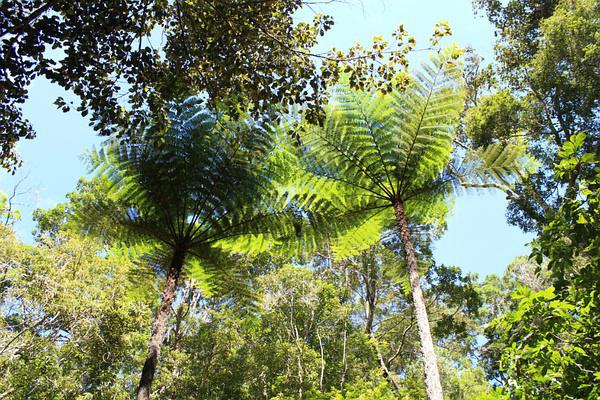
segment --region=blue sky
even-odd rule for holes
[[[15,176],[0,171],[0,191],[10,192],[16,181],[26,176],[20,188],[29,191],[16,200],[24,218],[15,227],[19,236],[29,242],[32,228],[31,213],[36,207],[48,208],[63,200],[66,193],[74,189],[79,178],[87,174],[87,168],[80,158],[81,153],[102,142],[88,125],[88,121],[74,112],[64,114],[52,104],[55,98],[62,95],[68,101],[75,97],[41,78],[32,82],[29,99],[25,105],[25,113],[38,133],[34,140],[20,142],[17,149],[25,163]],[[322,39],[318,50],[326,50],[331,47],[347,48],[357,41],[368,47],[373,36],[378,35],[391,39],[391,33],[401,23],[417,40],[417,48],[426,48],[436,21],[449,21],[454,33],[452,40],[463,46],[472,46],[489,61],[492,57],[494,36],[492,28],[484,18],[473,16],[470,0],[349,0],[330,4],[314,5],[313,9],[334,16],[335,27]],[[458,265],[466,271],[477,273],[481,276],[491,273],[501,273],[514,257],[529,253],[525,245],[532,240],[532,236],[523,234],[519,229],[505,224],[506,201],[501,193],[486,192],[460,196],[456,201],[452,216],[448,219],[448,230],[436,244],[434,255],[439,263]],[[306,10],[299,16],[311,18],[311,10]],[[414,64],[426,53],[415,53]]]

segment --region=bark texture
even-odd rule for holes
[[[175,298],[178,279],[181,272],[185,256],[185,252],[181,250],[175,250],[167,275],[165,286],[162,293],[161,303],[155,318],[152,331],[147,358],[144,364],[139,384],[136,395],[137,400],[148,400],[150,395],[151,387],[154,377],[162,343],[164,339],[169,315]]]
[[[405,251],[406,262],[412,293],[416,319],[425,369],[426,379],[426,391],[430,400],[443,400],[443,394],[439,372],[426,308],[424,298],[420,284],[417,266],[417,257],[411,237],[407,219],[404,210],[404,206],[401,201],[397,201],[394,205],[396,219]]]

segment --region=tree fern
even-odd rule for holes
[[[264,242],[275,244],[280,240],[295,234],[294,217],[286,217],[285,203],[277,200],[277,181],[287,173],[281,162],[275,163],[272,154],[276,149],[275,131],[266,124],[248,119],[232,120],[226,116],[212,113],[200,105],[194,97],[181,104],[173,104],[170,110],[170,128],[163,134],[150,125],[139,141],[122,141],[114,140],[88,156],[93,168],[112,182],[112,197],[118,199],[119,207],[106,209],[100,205],[90,216],[100,213],[110,216],[115,226],[119,226],[124,238],[133,246],[143,245],[155,252],[154,266],[167,277],[161,305],[156,317],[148,356],[142,374],[137,398],[148,398],[168,315],[178,282],[181,276],[204,280],[205,290],[230,295],[251,295],[246,286],[247,276],[231,256],[230,251],[260,252],[268,249]],[[235,245],[234,241],[243,238],[244,246]]]
[[[298,187],[311,187],[316,190],[303,201],[305,205],[328,213],[331,219],[339,220],[351,217],[357,226],[339,234],[333,245],[336,255],[346,257],[361,251],[380,240],[382,233],[393,226],[398,228],[403,247],[425,361],[427,389],[430,399],[442,399],[441,386],[423,297],[419,282],[418,263],[409,225],[429,224],[434,225],[443,222],[447,209],[448,194],[460,187],[473,185],[502,186],[518,178],[523,157],[516,148],[503,148],[491,147],[482,151],[466,150],[455,151],[454,142],[455,128],[463,103],[463,89],[458,67],[452,49],[437,54],[416,73],[408,90],[387,94],[356,92],[343,85],[337,88],[323,127],[310,127],[305,138],[306,149],[305,166]]]

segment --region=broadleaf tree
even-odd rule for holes
[[[546,217],[576,196],[579,180],[585,180],[590,171],[584,168],[569,176],[568,181],[555,175],[554,165],[561,162],[558,152],[574,136],[581,132],[586,133],[584,147],[589,152],[598,152],[600,133],[598,90],[600,83],[597,66],[600,60],[600,49],[597,43],[600,30],[600,8],[595,0],[513,0],[506,2],[495,0],[475,0],[475,11],[483,11],[496,30],[496,59],[485,68],[481,59],[476,59],[469,75],[469,84],[474,94],[465,114],[466,139],[476,146],[494,143],[510,143],[516,140],[523,142],[539,163],[538,169],[519,184],[505,191],[510,201],[508,212],[509,221],[525,230],[540,232],[549,221]]]

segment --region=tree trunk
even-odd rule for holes
[[[375,310],[377,298],[377,278],[371,270],[368,264],[363,271],[363,279],[365,286],[365,332],[369,335],[372,333],[373,327]]]
[[[377,340],[373,331],[374,315],[376,307],[377,297],[377,284],[378,280],[375,271],[375,267],[370,267],[367,261],[363,261],[363,267],[365,267],[362,272],[363,281],[365,285],[365,314],[366,314],[364,330],[371,340],[379,363],[381,367],[383,377],[389,382],[397,396],[399,396],[399,387],[388,367],[377,343]]]
[[[149,344],[148,354],[142,370],[141,376],[136,396],[137,400],[148,400],[150,395],[151,385],[154,377],[162,343],[166,332],[168,318],[175,298],[178,278],[181,272],[184,260],[185,254],[184,250],[175,250],[167,275],[165,286],[163,290],[161,302],[153,324],[152,334]]]
[[[393,376],[388,367],[377,343],[377,340],[373,332],[369,332],[369,336],[372,341],[374,348],[376,352],[377,360],[380,364],[382,370],[382,374],[385,379],[389,382],[395,392],[396,396],[399,396],[399,388],[397,383]]]
[[[417,259],[402,201],[397,201],[394,205],[396,219],[404,247],[407,267],[412,293],[416,319],[425,369],[426,381],[426,390],[430,400],[443,400],[443,395],[440,377],[429,324],[427,312],[423,295],[419,280],[419,276],[417,266]]]
[[[342,368],[341,375],[340,390],[343,390],[345,382],[347,370],[348,369],[347,356],[348,329],[347,318],[344,318],[343,346],[342,359]],[[348,267],[346,261],[341,265],[343,265],[344,273],[344,290],[342,298],[342,304],[346,305],[348,298],[348,280]]]

